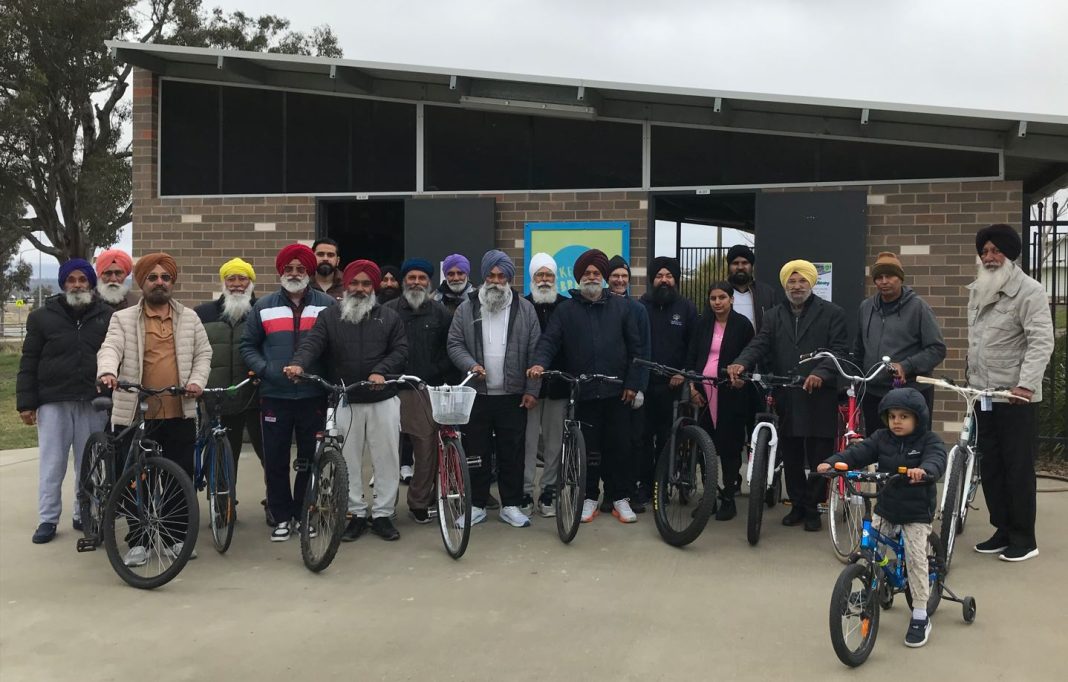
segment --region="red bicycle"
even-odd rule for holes
[[[470,372],[460,385],[427,386],[427,391],[434,421],[438,424],[438,453],[437,504],[439,525],[443,543],[448,555],[458,560],[464,553],[468,544],[471,524],[472,506],[469,492],[471,488],[469,466],[476,463],[469,463],[461,442],[461,434],[456,427],[468,423],[477,393],[475,389],[465,385],[475,374]]]

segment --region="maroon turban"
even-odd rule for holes
[[[371,279],[373,288],[377,291],[381,283],[381,272],[378,266],[374,262],[364,259],[360,259],[351,262],[345,267],[342,280],[346,288],[358,273],[364,273]]]
[[[575,280],[580,282],[584,274],[591,264],[598,269],[602,275],[603,279],[607,280],[609,273],[609,260],[605,253],[597,249],[590,249],[583,253],[576,259],[574,267],[574,276]]]
[[[166,253],[162,252],[158,252],[143,255],[139,258],[133,268],[133,277],[139,288],[143,288],[145,281],[150,273],[154,270],[157,265],[163,267],[166,272],[170,274],[173,280],[177,280],[178,270],[176,262],[173,257]]]
[[[304,267],[310,277],[315,271],[317,266],[317,260],[313,252],[308,246],[298,243],[288,245],[281,249],[276,258],[276,268],[279,275],[283,275],[285,267],[293,260],[297,258]]]

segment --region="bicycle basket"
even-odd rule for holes
[[[459,425],[468,423],[477,392],[474,388],[466,386],[440,386],[428,388],[434,422],[439,424],[448,425]]]

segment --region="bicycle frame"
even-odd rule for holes
[[[777,451],[778,438],[777,431],[778,416],[774,413],[776,403],[771,387],[765,387],[765,413],[761,413],[755,416],[761,420],[755,425],[750,439],[746,478],[747,482],[752,490],[753,484],[752,477],[753,461],[752,452],[755,450],[760,431],[765,430],[769,431],[769,438],[767,479],[764,483],[765,490],[772,485],[778,472]]]

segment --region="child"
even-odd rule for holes
[[[926,429],[929,419],[927,404],[919,392],[911,388],[900,388],[889,391],[879,404],[878,410],[887,426],[818,465],[817,472],[827,472],[838,462],[844,462],[852,468],[860,468],[876,463],[880,472],[896,472],[901,465],[907,467],[907,475],[913,484],[921,482],[926,476],[933,480],[942,476],[946,463],[946,450],[940,438]],[[927,542],[936,505],[936,490],[934,485],[917,486],[900,483],[886,488],[878,500],[873,517],[873,526],[885,535],[890,535],[894,526],[902,525],[905,542],[906,569],[914,607],[905,639],[906,647],[921,647],[926,643],[931,629],[931,622],[926,609],[929,596]]]

